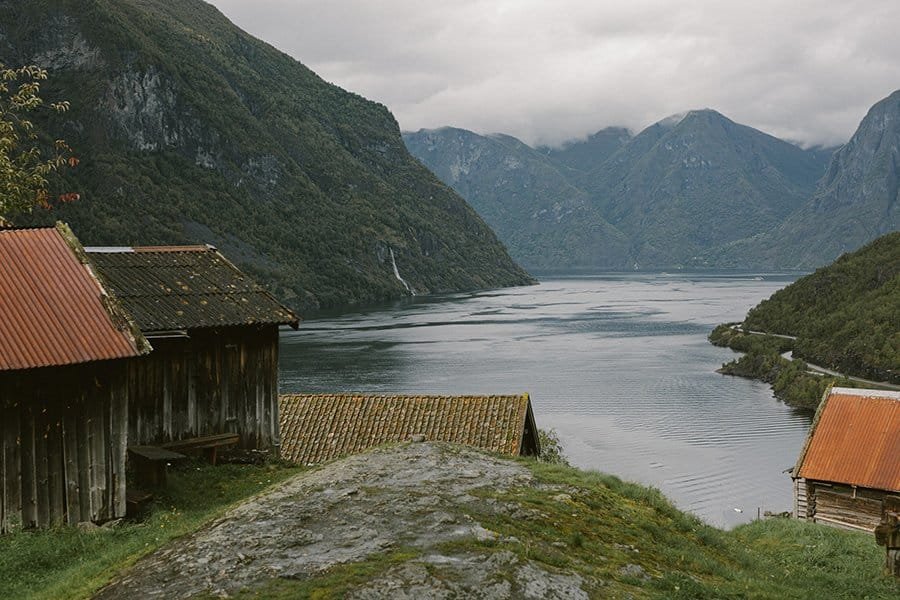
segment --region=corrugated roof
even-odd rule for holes
[[[66,225],[60,224],[53,228],[0,230],[0,370],[16,370],[138,356],[151,350],[147,342],[95,276],[93,269],[82,248]]]
[[[881,490],[900,491],[900,392],[834,387],[829,393],[818,410],[805,447],[795,471],[799,476],[807,479],[840,483]]]
[[[299,319],[293,312],[276,301],[265,289],[239,270],[214,248],[205,246],[86,249],[103,277],[144,332],[227,326],[270,324],[287,324],[297,328]]]
[[[296,394],[280,396],[280,423],[283,458],[301,464],[316,464],[332,459],[360,452],[385,443],[407,441],[413,436],[422,435],[426,441],[441,441],[463,444],[509,455],[520,455],[527,418],[534,433],[529,395],[463,396],[421,396],[346,394]]]

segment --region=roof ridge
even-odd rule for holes
[[[528,393],[497,393],[475,394],[451,394],[429,393],[395,393],[373,392],[286,392],[279,395],[282,396],[297,397],[342,397],[381,398],[402,398],[406,399],[411,398],[446,398],[450,399],[457,398],[513,398],[521,401],[526,400],[530,401],[530,397]]]
[[[880,398],[896,400],[900,400],[900,391],[888,390],[883,390],[867,388],[856,388],[838,387],[836,386],[831,388],[830,396],[836,394],[870,398]]]
[[[188,244],[186,245],[157,245],[135,246],[93,246],[85,247],[85,251],[91,254],[124,254],[147,253],[176,253],[205,252],[212,251],[218,253],[218,248],[209,244]]]

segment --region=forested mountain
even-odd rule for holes
[[[585,191],[573,184],[571,175],[564,173],[568,168],[551,159],[546,153],[532,148],[515,138],[503,135],[483,136],[466,130],[447,128],[404,133],[403,138],[411,153],[416,156],[442,180],[467,199],[504,242],[514,257],[528,268],[581,267],[617,268],[627,261],[628,247],[627,237],[606,222]],[[574,153],[563,157],[577,164],[587,163]]]
[[[779,291],[750,311],[744,323],[747,329],[796,336],[795,353],[813,363],[876,380],[900,382],[900,232],[894,232],[879,238],[853,253],[845,254],[832,264],[820,269]]]
[[[809,197],[826,166],[817,155],[746,126],[740,125],[711,110],[697,110],[662,121],[643,131],[591,173],[590,193],[608,221],[630,237],[633,261],[642,267],[706,266],[698,257],[708,249],[772,229]]]
[[[729,250],[729,260],[739,264],[751,257],[759,265],[784,268],[808,268],[818,266],[860,246],[880,235],[900,229],[900,89],[872,107],[849,142],[836,152],[814,195],[773,232],[737,245]]]
[[[213,7],[199,0],[41,0],[0,2],[0,61],[10,65],[37,64],[50,70],[50,80],[41,93],[50,100],[70,100],[72,110],[44,125],[56,136],[64,137],[82,161],[62,186],[81,194],[81,200],[50,214],[36,214],[31,221],[67,220],[86,245],[119,245],[209,242],[270,286],[280,298],[300,309],[343,303],[372,301],[407,294],[406,285],[395,276],[393,261],[414,292],[469,289],[528,283],[531,278],[516,265],[475,211],[406,152],[396,121],[385,107],[327,83],[297,61],[238,29]]]
[[[621,269],[693,268],[735,266],[728,247],[778,227],[811,196],[831,154],[820,148],[808,151],[731,120],[712,110],[698,110],[671,117],[652,125],[633,137],[622,129],[611,128],[557,149],[540,147],[535,150],[507,135],[484,136],[451,128],[403,134],[409,150],[444,181],[469,200],[508,245],[514,257],[528,267],[547,268],[591,267]],[[539,215],[554,217],[554,208],[567,214],[536,226]]]

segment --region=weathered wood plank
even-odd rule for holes
[[[45,527],[51,524],[50,517],[50,495],[48,491],[49,471],[49,461],[47,444],[49,435],[49,424],[46,408],[35,410],[34,461],[36,471],[35,480],[37,515],[37,527]]]
[[[49,506],[49,525],[54,526],[62,524],[66,521],[65,485],[63,472],[62,415],[63,406],[56,400],[45,414],[50,418],[47,424],[46,448],[48,469],[48,481],[47,490]]]
[[[126,508],[126,464],[127,442],[128,412],[128,400],[126,388],[120,386],[115,392],[110,406],[109,419],[109,448],[110,456],[109,465],[110,479],[111,511],[110,518],[119,518],[125,516]]]
[[[865,526],[847,522],[843,520],[825,516],[821,516],[817,514],[813,519],[815,522],[819,522],[850,530],[864,531],[865,532],[871,533],[874,529]]]
[[[831,523],[843,523],[852,528],[873,531],[881,520],[883,503],[869,498],[858,497],[854,498],[838,492],[816,489],[815,493],[816,499],[816,504],[814,516],[815,520]]]
[[[90,413],[87,408],[85,397],[80,397],[75,405],[76,411],[74,418],[76,423],[76,430],[75,441],[77,448],[77,468],[79,503],[80,511],[75,522],[89,521],[95,513],[91,488],[91,472],[92,468],[90,442],[91,431],[90,424]]]
[[[7,475],[8,471],[7,462],[8,459],[6,451],[7,447],[5,427],[0,426],[0,534],[6,533],[9,529],[9,511],[11,510],[12,502],[7,485]],[[4,424],[10,418],[4,406],[2,386],[0,388],[0,424]]]
[[[20,441],[20,406],[16,403],[4,404],[0,399],[0,432],[2,447],[4,470],[2,479],[3,495],[2,499],[4,514],[0,527],[0,531],[9,531],[13,524],[21,522],[21,474]]]
[[[88,423],[88,445],[90,466],[89,470],[90,480],[91,510],[90,521],[102,521],[106,514],[105,500],[104,495],[106,484],[106,463],[104,454],[103,408],[90,401],[87,404],[89,418]]]
[[[21,412],[21,443],[20,447],[21,455],[21,471],[22,475],[21,482],[21,504],[22,526],[28,528],[38,526],[38,511],[37,504],[35,452],[35,424],[33,407],[23,406]]]
[[[66,518],[68,524],[73,525],[81,521],[81,502],[79,486],[79,472],[80,466],[78,452],[78,420],[75,403],[68,402],[63,416],[62,435],[63,441],[62,448],[67,513]]]

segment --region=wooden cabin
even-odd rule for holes
[[[299,318],[210,246],[175,247],[89,248],[88,253],[103,278],[153,346],[154,352],[130,364],[127,380],[129,399],[129,445],[156,445],[213,434],[238,433],[241,447],[248,449],[268,449],[278,444],[278,367],[279,325],[298,326]]]
[[[900,502],[900,392],[835,387],[827,392],[817,411],[805,444],[792,474],[794,486],[794,513],[797,518],[844,528],[872,532],[882,519],[886,503]]]
[[[280,403],[282,446],[282,458],[303,465],[312,465],[388,443],[414,440],[458,443],[508,455],[539,455],[540,445],[529,395],[468,396],[331,394],[290,394],[281,396]]]
[[[64,224],[56,227],[0,230],[0,532],[89,521],[100,522],[125,516],[125,469],[127,436],[128,394],[127,375],[130,361],[151,351],[147,341],[97,277],[78,240]]]

